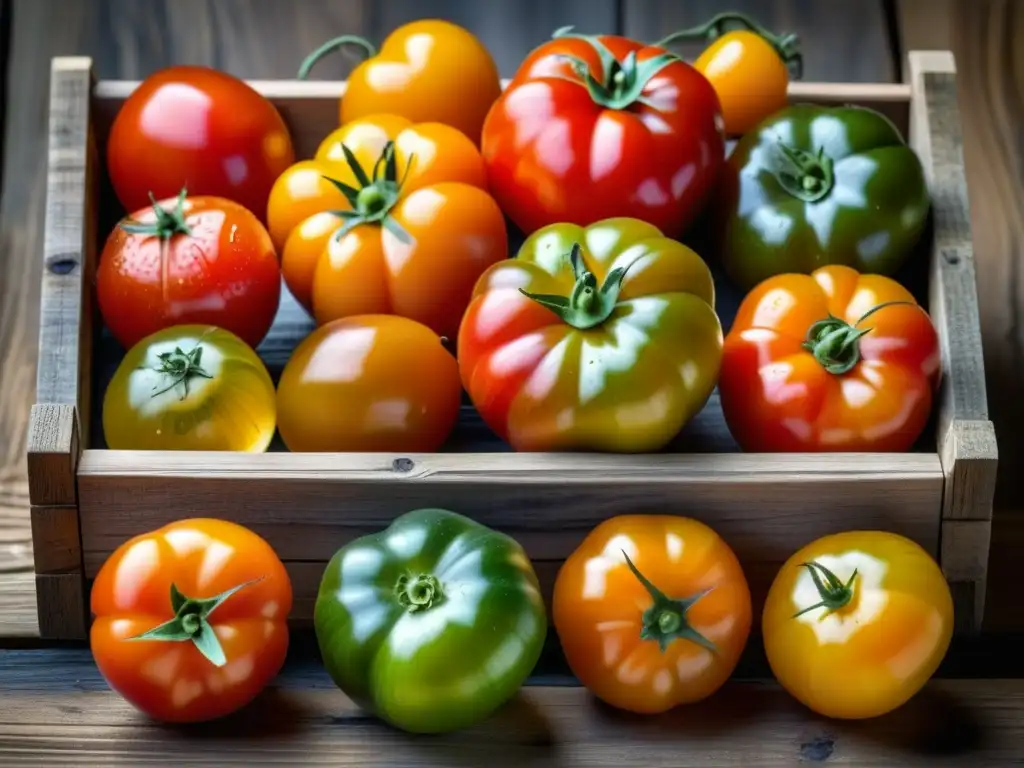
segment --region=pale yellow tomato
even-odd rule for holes
[[[184,325],[167,328],[140,340],[125,356],[104,393],[103,431],[109,448],[132,450],[204,450],[262,452],[269,446],[276,428],[276,395],[272,379],[256,352],[237,336],[218,327],[206,325]]]

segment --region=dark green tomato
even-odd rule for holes
[[[453,731],[482,720],[515,694],[538,661],[547,631],[546,612],[535,571],[521,546],[512,538],[450,511],[421,508],[397,518],[386,530],[353,541],[334,555],[323,576],[314,612],[315,630],[325,666],[336,684],[356,703],[399,728],[415,732]]]
[[[830,108],[803,104],[791,106],[768,118],[739,141],[722,171],[718,205],[722,260],[728,276],[746,290],[772,275],[791,272],[808,273],[828,264],[844,264],[864,273],[892,275],[899,269],[920,238],[931,206],[920,160],[888,119],[876,111],[859,107]]]

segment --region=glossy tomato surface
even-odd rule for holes
[[[172,722],[208,721],[231,713],[253,700],[280,669],[285,659],[289,636],[286,621],[292,606],[292,586],[283,564],[266,541],[248,529],[226,521],[199,518],[182,520],[126,541],[105,561],[93,583],[90,608],[95,617],[90,634],[91,649],[97,666],[109,685],[130,703],[155,719]],[[216,638],[165,640],[152,637],[157,627],[194,613],[193,621]],[[194,602],[222,595],[239,586],[210,612]],[[164,634],[173,634],[173,625],[164,627]]]
[[[187,325],[169,327],[141,340],[123,358],[105,391],[102,415],[105,441],[109,449],[138,450],[218,450],[264,452],[273,438],[276,422],[275,386],[266,368],[253,349],[232,333],[213,326]]]
[[[294,150],[286,125],[274,106],[245,82],[225,72],[198,66],[174,66],[149,75],[126,99],[112,124],[107,145],[107,168],[117,196],[127,212],[146,206],[151,192],[157,199],[173,197],[185,186],[194,194],[217,196],[233,200],[261,218],[264,214],[270,189],[278,175],[294,162]]]
[[[850,267],[830,265],[810,274],[783,274],[762,282],[743,301],[725,341],[719,385],[723,414],[733,436],[745,451],[908,451],[927,425],[941,373],[941,355],[937,333],[928,315],[907,290],[889,277],[860,274]],[[809,340],[816,352],[804,346]]]
[[[555,583],[552,608],[555,628],[572,671],[591,692],[610,705],[639,713],[659,713],[676,706],[703,700],[721,687],[735,669],[751,630],[752,612],[749,588],[738,559],[723,539],[708,526],[693,519],[666,515],[626,515],[610,519],[596,527],[561,567]]]
[[[477,278],[488,266],[507,257],[508,245],[504,215],[486,189],[486,174],[480,152],[460,131],[439,122],[415,124],[396,115],[377,115],[348,123],[324,138],[312,163],[324,170],[335,167],[335,179],[359,192],[354,205],[336,189],[318,198],[314,195],[297,208],[282,186],[271,197],[270,222],[280,234],[290,227],[282,254],[282,270],[289,289],[320,324],[359,314],[395,314],[421,322],[440,334],[453,339]],[[391,157],[394,180],[386,178],[382,157]],[[358,171],[347,163],[344,146],[357,163]],[[359,202],[373,199],[380,209]],[[344,218],[348,214],[361,216],[358,220]]]
[[[277,391],[278,425],[282,438],[291,451],[341,452],[346,451],[429,452],[438,450],[455,426],[462,397],[456,361],[436,334],[420,323],[398,316],[374,315],[345,318],[319,327],[298,345],[282,372]]]
[[[233,332],[255,348],[269,331],[279,305],[282,278],[272,242],[260,221],[244,207],[223,198],[196,196],[167,199],[135,212],[116,226],[104,245],[97,273],[97,297],[103,320],[120,344],[127,349],[158,330],[181,324],[212,324]]]
[[[714,306],[714,285],[710,269],[695,251],[663,235],[653,225],[634,219],[609,219],[585,228],[570,224],[547,226],[526,239],[517,256],[492,266],[477,283],[459,331],[458,358],[464,387],[484,421],[518,451],[598,450],[616,452],[651,452],[663,449],[704,405],[714,388],[721,360],[722,330]]]
[[[340,124],[378,113],[395,113],[416,122],[439,122],[455,127],[478,145],[485,116],[501,92],[498,68],[486,47],[468,30],[444,20],[426,19],[408,23],[394,30],[384,41],[378,53],[357,66],[348,76],[347,88],[340,105]]]
[[[661,49],[621,37],[581,38],[568,36],[541,45],[530,54],[488,116],[481,142],[492,192],[507,215],[527,234],[547,225],[564,222],[586,225],[611,217],[630,217],[648,221],[670,237],[680,235],[703,209],[724,157],[723,125],[718,99],[709,81],[688,64]],[[585,87],[580,70],[563,57],[574,57],[605,89],[612,88],[628,57],[635,57],[635,81],[640,84],[632,101],[595,97],[595,87]],[[599,48],[603,46],[614,61],[603,65]]]
[[[806,706],[827,717],[859,719],[882,715],[898,707],[915,695],[935,672],[948,649],[953,629],[953,605],[949,587],[936,561],[917,544],[897,534],[875,531],[856,531],[822,537],[793,554],[778,573],[767,596],[761,623],[767,659],[780,684]],[[839,586],[830,591],[828,573]],[[825,590],[819,589],[815,574]]]

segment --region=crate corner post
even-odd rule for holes
[[[912,90],[910,140],[922,161],[932,195],[934,242],[931,254],[929,305],[940,336],[944,371],[942,387],[938,401],[937,444],[945,481],[941,517],[940,562],[953,592],[958,629],[972,634],[980,631],[983,618],[998,452],[995,431],[988,412],[967,180],[964,164],[961,118],[958,105],[955,57],[948,51],[910,51],[907,58]]]
[[[92,61],[88,57],[57,57],[51,60],[45,215],[36,401],[31,414],[28,461],[32,535],[35,561],[38,618],[41,637],[60,639],[84,639],[87,634],[88,621],[77,495],[77,472],[80,453],[87,444],[91,370],[93,301],[89,285],[95,268],[96,248],[97,155],[92,127],[91,101],[93,84]]]

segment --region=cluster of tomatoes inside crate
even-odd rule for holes
[[[314,157],[297,160],[288,127],[271,101],[228,73],[176,66],[146,78],[118,110],[107,143],[106,163],[113,189],[127,214],[109,234],[97,271],[98,303],[106,326],[127,353],[104,391],[103,430],[108,448],[265,451],[277,433],[290,451],[436,452],[456,427],[464,391],[489,430],[515,450],[652,452],[664,449],[705,405],[717,385],[725,423],[745,451],[909,451],[928,422],[941,369],[937,334],[926,312],[894,277],[921,238],[931,205],[919,160],[887,117],[866,107],[787,106],[788,64],[800,61],[792,37],[775,37],[734,13],[666,41],[708,33],[718,38],[692,66],[666,49],[619,37],[582,35],[563,29],[528,55],[504,90],[489,52],[469,32],[452,25],[408,25],[354,70],[340,103],[338,127],[324,135]],[[255,350],[273,325],[284,294],[281,280],[316,325],[295,347],[276,382]],[[744,299],[727,335],[717,308],[711,264]],[[707,235],[699,253],[682,239],[697,230]],[[405,60],[411,45],[428,52],[420,60]],[[302,77],[332,43],[304,62]],[[727,157],[726,139],[739,139]]]
[[[734,13],[664,41],[709,34],[716,39],[692,66],[661,45],[561,30],[529,54],[504,90],[489,52],[469,32],[446,22],[420,21],[400,28],[352,72],[337,121],[312,158],[296,160],[288,128],[270,101],[227,73],[179,66],[153,74],[127,98],[110,131],[106,161],[114,192],[128,213],[110,233],[97,270],[98,303],[107,328],[127,351],[104,394],[104,439],[114,449],[266,450],[276,429],[291,451],[433,451],[456,424],[463,389],[491,430],[518,450],[659,451],[718,389],[728,427],[742,448],[755,451],[908,450],[926,424],[941,369],[936,330],[911,293],[893,279],[923,233],[930,204],[920,162],[889,119],[865,107],[787,106],[788,68],[798,57],[792,37],[776,37]],[[353,700],[407,731],[443,731],[472,725],[513,696],[538,661],[548,628],[548,613],[531,560],[515,539],[447,510],[425,509],[399,516],[387,529],[344,545],[325,568],[313,619],[323,659],[333,679]],[[284,565],[267,541],[232,521],[189,518],[131,539],[107,558],[92,587],[92,649],[105,678],[132,703],[161,720],[207,720],[238,710],[274,678],[284,661],[293,591]],[[550,613],[569,666],[583,684],[612,706],[649,714],[710,696],[732,674],[750,635],[753,611],[744,570],[729,546],[707,525],[684,517],[627,515],[597,525],[559,570]],[[794,553],[775,577],[761,618],[765,651],[779,682],[806,705],[835,718],[876,716],[905,702],[934,673],[950,642],[953,600],[938,565],[918,544],[885,532],[850,532],[820,539]],[[294,349],[276,384],[255,350],[270,330],[281,302],[282,281],[316,326]],[[727,336],[715,308],[716,288],[708,262],[680,238],[699,223],[713,233],[710,253],[745,296]],[[516,254],[508,251],[513,227],[525,237]]]

